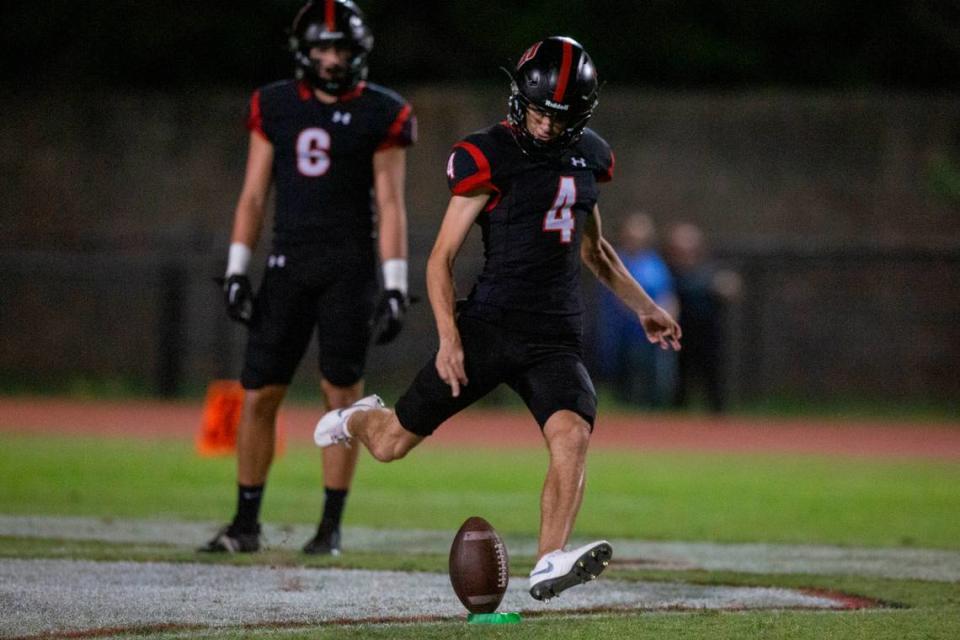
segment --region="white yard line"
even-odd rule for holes
[[[629,561],[643,567],[720,570],[755,573],[790,574],[853,575],[951,582],[960,581],[960,552],[939,550],[896,548],[855,548],[803,545],[689,543],[613,540],[615,562]],[[77,518],[12,516],[0,515],[0,536],[5,536],[134,543],[160,543],[191,547],[199,546],[215,533],[217,525],[212,523]],[[344,529],[344,550],[447,554],[454,532],[429,530],[382,530],[354,527]],[[281,527],[266,525],[265,532],[266,545],[279,548],[296,549],[313,535],[313,528],[305,525]],[[508,549],[512,555],[534,555],[537,546],[532,538],[505,536]]]
[[[249,567],[223,565],[8,559],[0,561],[0,636],[132,627],[139,625],[185,625],[220,626],[286,623],[305,624],[355,620],[466,616],[445,575],[361,570]],[[840,601],[784,589],[711,587],[668,583],[636,583],[602,579],[570,590],[548,603],[537,603],[525,592],[525,580],[513,579],[500,610],[534,612],[592,609],[674,610],[679,609],[726,609],[843,608]]]

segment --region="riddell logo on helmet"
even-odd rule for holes
[[[554,102],[548,99],[545,102],[546,106],[558,110],[565,111],[569,109],[569,105],[562,104]]]

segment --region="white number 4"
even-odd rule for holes
[[[576,200],[576,188],[575,179],[570,176],[561,176],[557,194],[550,210],[546,212],[543,223],[543,230],[560,232],[560,243],[571,243],[575,226],[575,219],[573,215],[572,208]]]

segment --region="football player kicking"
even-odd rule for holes
[[[381,462],[401,458],[446,420],[504,382],[522,397],[542,429],[549,453],[549,465],[542,493],[538,561],[530,575],[530,594],[541,601],[599,575],[613,554],[610,544],[602,540],[564,551],[583,497],[586,453],[596,414],[596,393],[581,358],[581,260],[636,314],[650,341],[665,349],[680,349],[681,328],[633,279],[601,232],[597,184],[612,179],[614,158],[606,142],[586,126],[598,102],[598,82],[593,62],[581,45],[567,37],[552,37],[530,47],[521,57],[513,73],[508,120],[471,135],[454,146],[446,168],[452,195],[427,266],[428,291],[440,341],[435,360],[424,366],[392,412],[385,409],[378,396],[365,397],[351,407],[326,414],[317,425],[314,439],[321,448],[358,439]],[[467,233],[475,222],[481,226],[486,258],[482,273],[465,303],[456,310],[452,267]]]
[[[238,435],[238,501],[235,516],[202,550],[216,552],[254,552],[260,547],[259,510],[274,452],[276,413],[315,329],[318,336],[322,393],[329,410],[349,406],[362,395],[364,366],[370,337],[376,328],[378,343],[390,341],[400,329],[407,304],[406,219],[404,200],[405,148],[415,141],[415,121],[409,105],[395,92],[364,81],[373,38],[360,10],[350,0],[319,0],[305,4],[294,20],[290,40],[298,79],[266,85],[253,94],[248,115],[249,152],[244,183],[236,210],[224,289],[229,316],[250,326],[241,382],[246,392]],[[318,531],[302,550],[311,554],[339,554],[341,516],[357,460],[357,452],[343,447],[323,451],[324,508]],[[259,291],[254,298],[246,271],[263,226],[268,192],[273,181],[277,184],[273,247]],[[382,263],[383,294],[378,291],[376,236]],[[372,209],[371,188],[375,191],[377,217]]]

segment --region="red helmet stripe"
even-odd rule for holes
[[[325,20],[327,31],[332,32],[336,31],[335,10],[335,0],[326,0],[325,7]]]
[[[565,41],[563,43],[561,68],[559,72],[556,88],[553,97],[554,102],[563,103],[564,96],[572,66],[572,60],[573,54],[571,42]]]

